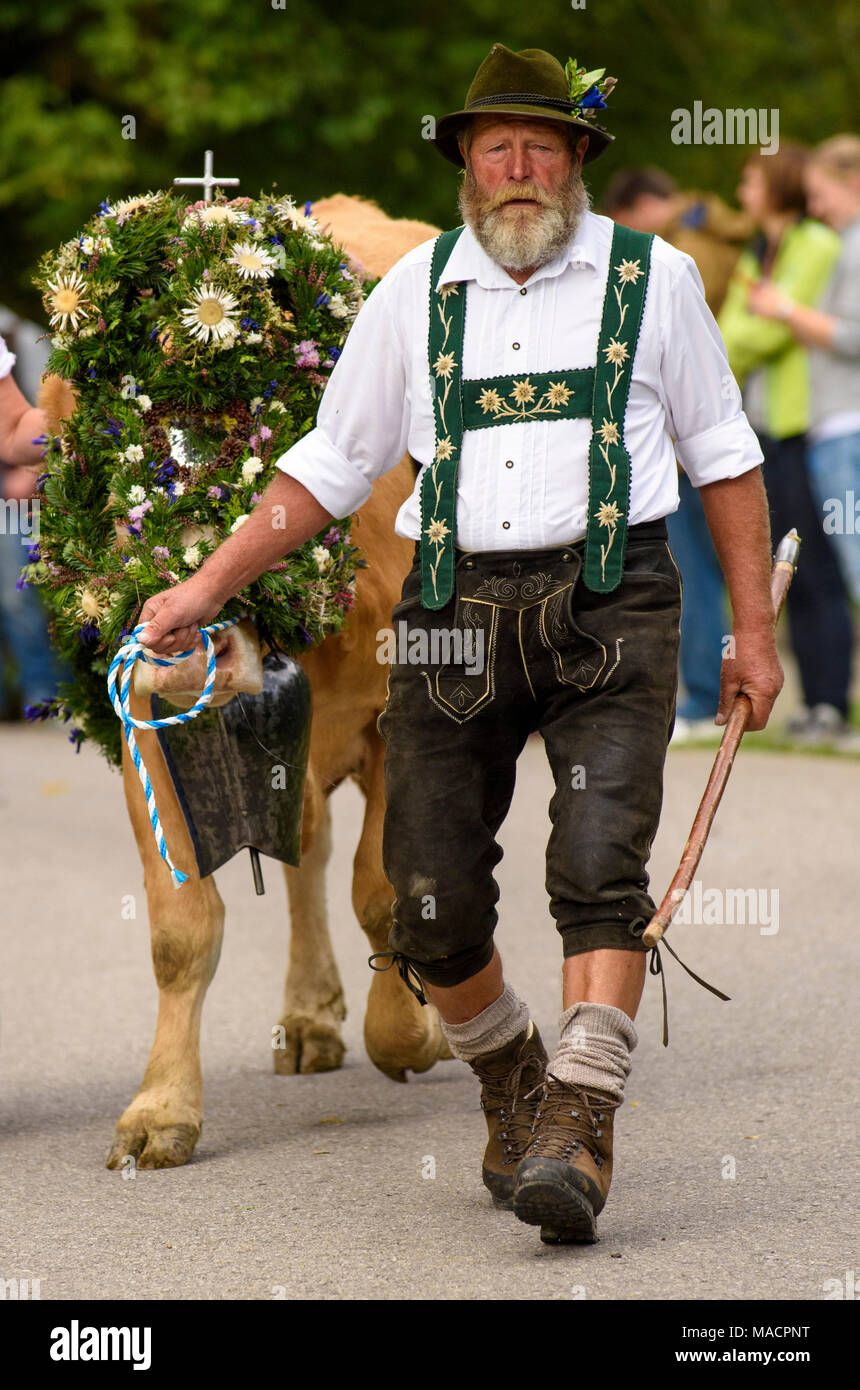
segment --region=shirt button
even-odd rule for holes
[[[520,293],[523,296],[527,294],[527,289],[525,288],[521,288]]]
[[[503,521],[502,524],[502,528],[507,530],[511,528],[510,527],[511,523],[508,521]]]
[[[514,461],[511,460],[507,460],[505,466],[508,468],[512,468],[514,465]]]
[[[514,350],[519,350],[520,346],[520,342],[513,342],[512,346]]]

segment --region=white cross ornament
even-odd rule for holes
[[[212,202],[212,187],[231,186],[238,186],[240,180],[236,178],[220,177],[216,178],[213,174],[213,154],[212,150],[206,150],[204,158],[204,172],[202,177],[174,178],[173,182],[175,186],[202,186],[204,190],[204,201],[206,205]]]

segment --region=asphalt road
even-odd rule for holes
[[[650,978],[638,1020],[640,1040],[617,1129],[616,1174],[596,1247],[543,1247],[536,1232],[493,1208],[479,1180],[484,1131],[476,1083],[463,1064],[447,1061],[403,1087],[375,1072],[360,1042],[368,952],[349,905],[349,880],[362,799],[351,784],[334,795],[336,850],[329,877],[333,932],[349,1005],[344,1069],[313,1077],[275,1077],[271,1067],[270,1027],[278,1018],[288,930],[284,890],[277,866],[266,861],[267,895],[257,900],[245,856],[218,874],[228,913],[224,954],[203,1015],[203,1057],[207,1107],[204,1133],[191,1165],[124,1178],[103,1168],[116,1118],[137,1089],[151,1041],[156,1006],[141,876],[118,779],[90,748],[76,756],[58,730],[1,727],[2,967],[0,990],[0,1278],[40,1279],[42,1298],[73,1299],[572,1299],[822,1299],[859,1266],[856,1202],[858,761],[741,751],[698,877],[704,890],[735,888],[778,889],[778,931],[754,925],[677,925],[670,938],[686,961],[733,997],[727,1005],[704,992],[666,956],[672,1043],[662,1048],[659,982]],[[557,1037],[560,950],[542,884],[550,780],[541,744],[532,741],[523,756],[514,804],[504,830],[500,943],[510,979],[527,998],[547,1042]],[[711,761],[706,751],[670,750],[663,821],[652,859],[652,888],[659,898],[674,871]],[[137,919],[120,916],[126,894],[137,895]]]

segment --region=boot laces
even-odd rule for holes
[[[498,1139],[507,1141],[503,1152],[514,1156],[508,1161],[517,1161],[532,1135],[532,1109],[524,1104],[540,1091],[544,1081],[545,1063],[537,1053],[526,1051],[512,1070],[501,1075],[494,1075],[476,1068],[482,1083],[481,1106],[485,1113],[496,1111],[505,1128],[498,1133]]]
[[[600,1093],[556,1082],[550,1077],[544,1085],[543,1092],[533,1125],[533,1136],[529,1152],[544,1157],[568,1160],[575,1154],[587,1151],[600,1170],[605,1164],[595,1142],[604,1134],[603,1126],[619,1103]]]

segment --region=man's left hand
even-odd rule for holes
[[[776,649],[773,631],[767,632],[735,632],[722,664],[720,703],[715,723],[725,724],[735,695],[741,690],[752,701],[752,712],[746,728],[750,731],[758,731],[766,727],[774,703],[784,683],[784,674]]]

